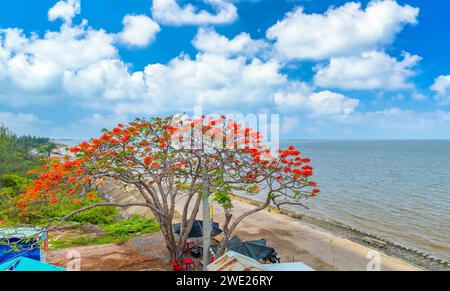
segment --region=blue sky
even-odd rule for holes
[[[24,0],[2,4],[0,11],[0,121],[20,134],[42,135],[57,138],[88,138],[96,135],[101,128],[132,119],[136,116],[167,115],[192,111],[195,105],[202,105],[205,113],[280,114],[282,138],[337,139],[450,139],[450,30],[450,19],[445,15],[450,9],[449,1],[379,0],[357,2],[316,0],[177,0],[63,0]]]

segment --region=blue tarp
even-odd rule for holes
[[[18,257],[0,265],[0,271],[65,271],[65,269],[48,264],[35,260],[24,257]]]
[[[41,241],[44,241],[46,238],[46,233],[42,229],[20,228],[14,229],[0,229],[0,263],[6,262],[14,258],[21,257],[26,257],[35,260],[40,260],[46,256],[42,256]]]

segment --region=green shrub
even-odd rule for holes
[[[25,188],[28,184],[28,180],[25,178],[19,175],[15,174],[5,174],[7,175],[3,175],[0,179],[0,186],[4,188],[10,188],[17,192],[25,190]]]
[[[77,222],[81,224],[90,224],[97,225],[106,224],[110,224],[116,221],[118,216],[119,216],[120,212],[116,207],[97,207],[92,209],[79,213],[73,216],[69,221]]]
[[[68,219],[68,221],[76,222],[82,224],[90,224],[97,225],[110,224],[115,222],[120,214],[119,208],[110,206],[106,207],[102,206],[100,207],[96,207],[79,213],[75,215]],[[78,204],[74,205],[69,202],[58,203],[51,207],[52,208],[44,213],[44,216],[52,218],[59,218],[64,217],[75,211],[92,204],[106,201],[103,199],[98,198],[96,199],[87,199],[82,201]]]
[[[139,234],[156,232],[160,230],[160,228],[158,224],[154,218],[148,219],[143,218],[138,215],[132,215],[131,219],[119,221],[113,224],[104,226],[104,230],[108,235],[117,236],[129,236],[130,234],[135,235],[139,235]]]
[[[81,235],[73,236],[69,235],[65,237],[63,236],[51,241],[50,245],[51,249],[58,249],[78,246],[99,245],[104,244],[125,242],[132,238],[148,233],[152,233],[160,231],[160,228],[155,219],[146,219],[134,214],[131,219],[118,221],[108,225],[102,225],[102,227],[104,234],[99,236]]]

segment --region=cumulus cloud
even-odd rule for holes
[[[0,112],[0,125],[3,125],[15,133],[20,135],[29,133],[34,131],[38,129],[44,122],[39,119],[36,115],[29,113],[20,113],[4,112]]]
[[[408,78],[415,75],[414,68],[421,59],[419,56],[406,53],[403,54],[403,60],[399,61],[383,52],[374,51],[362,53],[358,56],[332,58],[327,66],[317,66],[314,81],[317,86],[331,88],[354,89],[382,89],[393,90],[409,88],[414,86],[408,82]]]
[[[65,89],[70,95],[91,98],[95,97],[107,100],[112,100],[124,98],[134,99],[144,94],[146,89],[142,72],[130,73],[126,64],[119,60],[114,59],[102,60],[82,69],[75,71],[65,71],[63,78],[63,84]]]
[[[31,102],[53,104],[45,99],[60,100],[66,106],[88,108],[79,122],[67,127],[53,127],[52,136],[91,135],[103,126],[108,127],[131,116],[191,111],[194,105],[201,104],[206,110],[250,112],[273,111],[289,115],[283,120],[282,133],[296,133],[300,123],[308,130],[313,130],[313,125],[329,124],[333,129],[342,124],[363,132],[379,129],[402,133],[404,128],[392,128],[397,124],[405,123],[426,133],[434,129],[448,129],[450,113],[443,111],[418,112],[391,108],[387,110],[365,113],[358,112],[359,100],[328,90],[314,88],[312,84],[291,79],[285,70],[288,63],[264,54],[270,49],[266,41],[252,39],[248,33],[241,33],[231,38],[226,37],[209,28],[200,28],[192,43],[199,52],[194,58],[182,54],[167,63],[147,65],[144,70],[133,71],[120,57],[115,45],[119,42],[132,46],[143,47],[152,42],[160,27],[145,15],[128,15],[123,18],[124,30],[117,35],[89,27],[86,22],[73,26],[71,21],[78,12],[77,1],[59,1],[61,7],[76,7],[72,10],[56,9],[48,15],[51,20],[62,18],[65,22],[58,31],[47,31],[42,37],[37,34],[26,35],[21,29],[12,28],[0,30],[0,101],[11,106],[15,99],[28,106]],[[308,34],[293,34],[290,46],[282,48],[290,37],[285,29],[293,23],[295,17],[290,14],[270,30],[277,50],[292,59],[315,59],[330,58],[330,62],[316,68],[314,84],[319,86],[358,89],[398,89],[412,87],[407,81],[420,57],[405,54],[400,61],[376,49],[391,41],[404,24],[416,22],[418,10],[408,6],[401,6],[393,1],[372,1],[364,11],[355,2],[328,11],[325,15],[308,15],[299,10],[301,23],[306,23],[311,31],[321,33],[331,28],[330,23],[336,21],[336,40],[343,36],[342,45],[331,40],[334,36],[310,37],[307,43],[303,38]],[[226,23],[227,7],[235,7],[232,3],[215,0],[204,1],[216,9],[216,13],[202,11],[189,4],[181,7],[174,1],[155,1],[159,15],[173,25]],[[0,119],[19,132],[38,133],[44,123],[32,114],[2,112]],[[438,96],[449,96],[448,76],[440,76],[432,88]],[[334,14],[349,12],[341,21]],[[176,12],[175,16],[161,13],[165,11]],[[361,35],[368,38],[361,41]]]
[[[450,104],[450,75],[444,75],[437,78],[436,78],[434,83],[431,87],[431,90],[436,92],[436,94],[437,94],[435,98],[437,102],[443,105]]]
[[[249,34],[243,32],[231,39],[219,34],[213,29],[200,28],[197,34],[192,42],[195,48],[200,51],[212,54],[227,55],[227,56],[238,55],[252,56],[268,48],[268,44],[263,40],[253,40]]]
[[[0,30],[0,84],[3,89],[0,95],[6,98],[16,96],[23,99],[36,97],[28,93],[41,94],[58,94],[61,89],[61,79],[65,72],[79,70],[99,61],[117,57],[117,50],[113,44],[115,38],[102,30],[95,30],[88,27],[86,22],[78,26],[63,25],[60,30],[55,32],[49,31],[41,38],[34,36],[26,37],[21,29],[6,29]]]
[[[378,49],[384,45],[391,43],[394,39],[395,35],[401,31],[405,24],[415,24],[419,13],[419,9],[406,5],[402,6],[395,1],[390,0],[378,1],[374,0],[369,3],[366,9],[362,9],[361,3],[349,2],[337,8],[331,8],[323,14],[306,14],[302,6],[287,14],[283,20],[279,21],[267,31],[267,37],[275,42],[275,46],[281,57],[289,59],[308,59],[319,60],[339,56],[345,56]]]
[[[328,115],[340,116],[341,115],[348,115],[354,112],[360,101],[356,99],[351,99],[341,94],[329,91],[324,91],[312,93],[305,92],[305,90],[295,90],[292,92],[279,92],[274,95],[274,100],[277,105],[283,108],[287,108],[291,110],[301,110],[305,111],[306,109],[312,112],[312,114],[317,116]]]
[[[441,127],[448,126],[449,116],[449,112],[439,110],[431,111],[419,112],[412,110],[408,110],[392,107],[394,108],[389,108],[379,111],[366,113],[362,115],[363,120],[365,124],[373,124],[380,128],[388,130],[398,130],[420,134],[424,133],[428,130],[432,130]]]
[[[379,111],[357,112],[339,119],[319,118],[321,119],[300,119],[300,122],[305,125],[300,128],[305,132],[300,133],[311,138],[323,138],[323,132],[327,133],[327,138],[336,138],[340,139],[344,138],[397,139],[430,139],[439,138],[446,139],[450,138],[450,112],[441,110],[419,111],[391,107]]]
[[[0,34],[0,78],[1,90],[0,97],[5,102],[13,97],[26,103],[41,102],[44,98],[64,98],[73,105],[101,109],[118,114],[145,114],[191,110],[195,104],[203,104],[205,108],[225,110],[248,110],[256,108],[269,108],[274,105],[274,94],[286,92],[287,88],[297,87],[282,71],[282,64],[273,59],[266,60],[237,53],[240,48],[249,52],[256,46],[257,42],[245,37],[244,44],[237,45],[239,38],[227,40],[235,45],[231,51],[218,53],[208,49],[193,58],[183,54],[173,59],[168,64],[150,64],[141,71],[131,71],[130,67],[120,59],[115,46],[115,35],[90,28],[85,22],[78,26],[64,24],[59,31],[49,31],[42,37],[28,37],[19,29],[2,30]],[[311,103],[316,99],[312,98]]]
[[[234,4],[223,0],[203,0],[204,3],[210,5],[215,10],[215,14],[204,10],[200,10],[192,4],[187,4],[182,7],[179,6],[176,0],[153,0],[152,12],[153,18],[160,23],[171,25],[196,25],[219,24],[228,24],[233,22],[238,18],[237,9]]]
[[[246,106],[257,104],[263,107],[270,99],[270,94],[277,88],[281,87],[287,83],[287,77],[279,72],[281,66],[275,61],[262,62],[258,59],[253,59],[248,63],[245,57],[229,58],[221,55],[203,54],[198,54],[195,59],[182,55],[170,61],[167,65],[159,64],[153,64],[146,67],[144,71],[146,84],[148,88],[148,92],[155,107],[162,108],[173,108],[173,104],[177,104],[178,108],[192,109],[193,105],[200,104],[213,108],[220,108],[224,110],[228,108],[242,108]],[[129,110],[140,110],[135,107]]]
[[[48,12],[48,18],[50,21],[54,21],[58,19],[62,19],[64,22],[71,23],[73,18],[78,14],[81,12],[81,7],[80,0],[61,0],[56,3]]]
[[[289,134],[295,132],[299,127],[299,123],[300,125],[298,118],[294,116],[285,116],[282,118],[281,129],[281,133],[285,134]]]
[[[257,58],[249,60],[244,57],[233,58],[221,55],[200,53],[193,59],[186,55],[182,55],[172,60],[167,64],[150,64],[141,72],[129,73],[125,65],[120,62],[111,62],[103,61],[77,73],[65,76],[65,86],[73,95],[89,97],[101,96],[116,114],[149,114],[158,112],[189,111],[196,105],[203,105],[206,110],[238,110],[242,111],[269,108],[277,104],[280,111],[288,111],[294,108],[306,113],[316,115],[344,115],[352,113],[359,101],[329,91],[315,92],[306,84],[289,80],[287,76],[281,72],[281,65],[275,60],[263,61]],[[96,106],[95,101],[89,105]]]
[[[413,92],[412,95],[411,94],[413,100],[418,101],[423,101],[427,100],[427,96],[425,94],[418,92]]]
[[[42,38],[26,37],[22,31],[15,29],[5,30],[0,33],[0,81],[3,89],[0,95],[5,100],[13,95],[29,102],[40,102],[41,96],[65,98],[77,106],[106,110],[115,114],[147,114],[178,111],[188,111],[198,104],[204,105],[205,109],[234,110],[257,110],[274,107],[277,94],[288,96],[298,93],[298,90],[310,90],[309,86],[290,80],[282,71],[283,65],[274,59],[262,60],[258,57],[244,56],[236,52],[241,49],[251,52],[256,42],[246,37],[245,45],[238,44],[239,38],[228,40],[235,47],[229,52],[219,52],[209,49],[193,58],[183,54],[173,59],[168,64],[149,64],[144,70],[132,72],[129,66],[121,60],[114,45],[115,36],[102,30],[94,30],[84,23],[79,26],[63,25],[59,31],[46,33]],[[305,104],[297,104],[297,108],[319,115],[334,114],[346,114],[351,111],[353,100],[348,100],[343,96],[328,91],[320,93],[309,92]],[[285,106],[279,106],[280,110],[286,110]]]
[[[118,36],[120,42],[131,46],[140,47],[144,47],[148,45],[153,42],[155,38],[157,33],[161,31],[160,26],[150,18],[144,15],[126,15],[123,20],[124,27],[122,31]]]

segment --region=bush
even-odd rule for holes
[[[114,207],[98,207],[80,213],[73,216],[69,221],[77,222],[81,224],[91,224],[95,225],[110,224],[115,222],[120,213],[118,209]]]
[[[158,224],[154,218],[148,219],[143,218],[138,215],[133,215],[130,219],[126,220],[122,220],[113,224],[104,227],[105,232],[109,235],[116,236],[128,236],[131,234],[137,235],[145,233],[149,233],[156,232],[160,230],[160,228]]]
[[[97,225],[110,224],[115,222],[120,214],[119,208],[110,206],[112,207],[96,207],[79,213],[71,217],[68,221],[76,222],[82,224],[88,224]],[[97,203],[106,201],[102,199],[99,198],[95,199],[84,200],[76,205],[67,202],[56,204],[44,215],[51,218],[60,218],[66,216],[71,213],[86,206]]]
[[[28,180],[25,178],[19,175],[15,174],[5,174],[7,175],[3,175],[0,179],[0,186],[4,188],[10,188],[18,192],[24,190],[24,189],[28,184]]]
[[[88,234],[84,235],[77,234],[76,236],[67,235],[51,240],[50,247],[52,249],[58,249],[78,246],[99,245],[104,244],[125,242],[132,238],[148,233],[152,233],[160,231],[160,228],[155,219],[146,219],[134,214],[131,219],[123,220],[107,225],[102,225],[102,228],[105,234],[98,236],[92,236]]]

